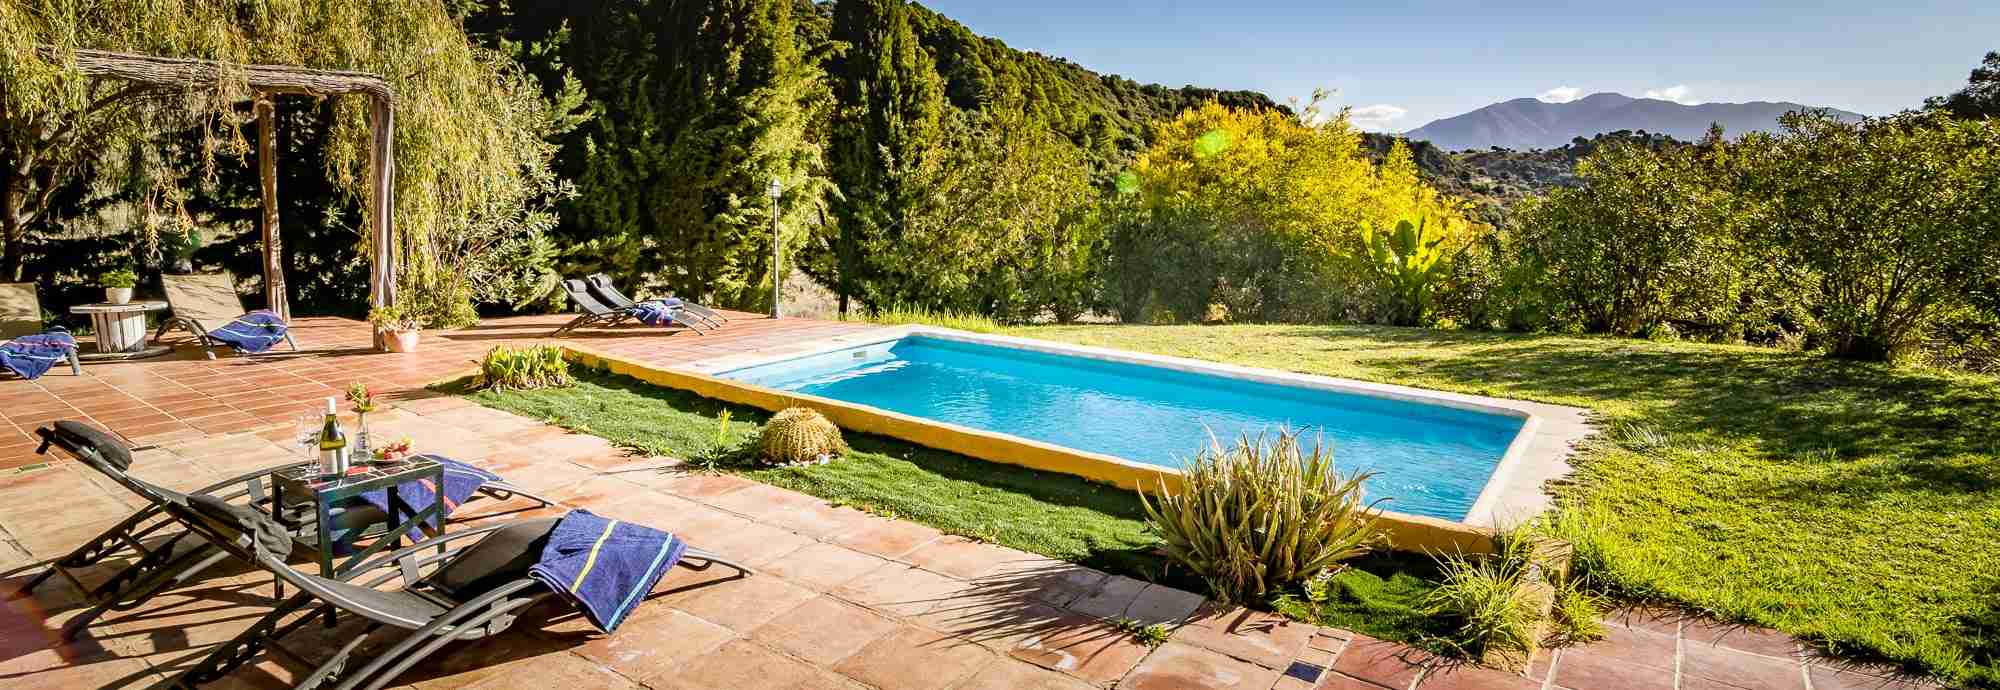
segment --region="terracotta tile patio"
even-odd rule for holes
[[[134,474],[172,487],[191,488],[239,471],[292,459],[290,416],[354,381],[367,382],[397,407],[369,419],[376,433],[417,437],[422,448],[475,463],[567,504],[672,529],[698,545],[761,568],[753,578],[677,569],[615,636],[600,636],[556,605],[531,612],[509,632],[488,642],[454,644],[397,680],[410,688],[1131,688],[1501,688],[1591,690],[1599,688],[1917,688],[1874,671],[1821,663],[1780,634],[1640,616],[1615,617],[1607,641],[1543,656],[1525,677],[1446,663],[1407,647],[1237,608],[1218,607],[1195,595],[839,507],[815,498],[732,477],[681,472],[673,458],[630,458],[605,443],[422,389],[425,384],[460,371],[492,344],[540,341],[559,318],[495,319],[476,329],[428,336],[422,353],[399,355],[369,352],[367,325],[339,319],[303,318],[296,331],[303,353],[207,360],[186,347],[169,359],[87,366],[81,378],[56,371],[35,382],[0,380],[0,593],[139,506],[139,501],[82,466],[33,454],[32,428],[56,419],[85,419],[153,448],[136,455]],[[77,642],[60,643],[58,628],[79,611],[80,594],[57,579],[30,596],[0,602],[0,688],[144,687],[183,670],[262,614],[271,578],[236,568],[160,596],[136,610],[107,614]],[[638,328],[584,332],[569,340],[660,364],[681,365],[720,355],[796,349],[868,326],[745,315],[708,337]],[[305,669],[266,656],[218,685],[256,688],[289,686]],[[1165,623],[1175,630],[1165,645],[1148,649],[1104,620],[1120,617]],[[522,504],[467,506],[461,524],[560,512]],[[328,648],[353,629],[310,629]]]

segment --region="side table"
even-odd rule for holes
[[[77,305],[70,308],[72,314],[87,314],[91,316],[95,333],[96,352],[79,354],[79,360],[88,361],[134,359],[157,356],[172,352],[170,347],[156,345],[147,346],[146,312],[168,309],[168,305],[165,301],[145,300],[123,304],[99,303]]]
[[[443,465],[435,460],[419,457],[391,465],[357,465],[345,476],[327,478],[319,476],[316,464],[310,463],[281,470],[272,475],[273,500],[271,506],[273,518],[286,523],[285,508],[293,502],[312,502],[316,521],[317,560],[323,576],[337,579],[348,570],[374,555],[396,547],[410,530],[422,525],[443,524],[443,501],[435,501],[422,508],[413,507],[401,497],[398,487],[405,483],[428,479],[436,486],[443,486]],[[332,508],[358,499],[363,493],[385,489],[389,511],[386,520],[387,532],[381,533],[374,543],[350,556],[345,562],[335,564],[336,545],[350,545],[366,534],[372,534],[371,525],[337,525]]]

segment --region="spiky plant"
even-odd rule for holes
[[[1226,450],[1216,438],[1183,467],[1181,488],[1175,493],[1162,482],[1157,498],[1141,497],[1150,528],[1162,538],[1167,555],[1206,580],[1214,596],[1224,601],[1258,601],[1306,581],[1341,561],[1364,554],[1380,538],[1374,524],[1380,512],[1364,497],[1363,484],[1374,473],[1343,474],[1336,468],[1331,451],[1316,444],[1308,451],[1301,449],[1297,432],[1280,431],[1275,442],[1243,437]]]
[[[758,455],[769,463],[783,465],[813,464],[846,454],[848,450],[839,428],[818,411],[803,407],[794,407],[783,410],[771,418],[762,431],[758,441]]]
[[[563,356],[561,348],[553,345],[534,345],[518,348],[503,345],[494,347],[479,363],[480,370],[473,384],[474,389],[523,390],[552,387],[566,387],[575,383],[569,371],[569,363]]]

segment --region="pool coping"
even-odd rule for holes
[[[728,371],[891,342],[914,335],[961,342],[1005,346],[1037,352],[1165,368],[1178,371],[1427,404],[1519,418],[1524,421],[1463,521],[1385,511],[1382,522],[1399,548],[1411,550],[1482,552],[1490,549],[1493,529],[1523,522],[1551,505],[1542,485],[1571,471],[1566,459],[1575,445],[1591,433],[1585,409],[1250,367],[1176,357],[993,334],[972,333],[926,326],[898,326],[834,337],[795,347],[738,353],[665,367],[567,343],[562,345],[574,355],[653,384],[692,391],[710,397],[772,410],[801,405],[816,408],[846,429],[889,436],[982,459],[1075,475],[1128,488],[1150,490],[1179,481],[1179,470],[827,398],[767,388],[716,376]]]

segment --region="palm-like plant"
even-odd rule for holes
[[[1298,433],[1280,430],[1274,443],[1243,437],[1227,450],[1215,438],[1183,468],[1181,490],[1172,493],[1163,483],[1155,500],[1141,495],[1150,528],[1162,537],[1167,554],[1203,578],[1217,598],[1226,602],[1261,600],[1313,577],[1339,562],[1365,553],[1378,541],[1376,502],[1366,501],[1362,484],[1374,474],[1365,472],[1344,475],[1336,469],[1331,451],[1315,445],[1309,452],[1300,448]]]

